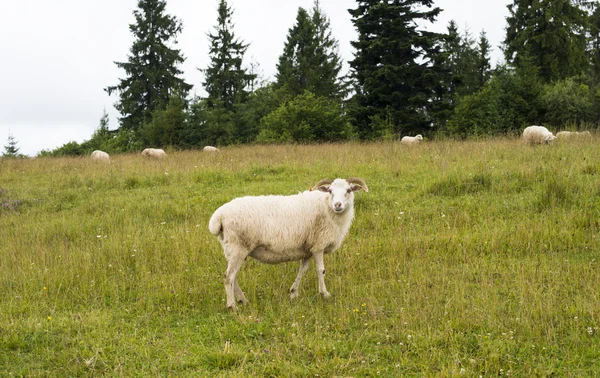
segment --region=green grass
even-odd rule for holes
[[[93,163],[87,158],[42,158],[27,160],[0,160],[0,376],[238,376],[242,377],[317,376],[525,376],[588,376],[597,374],[600,355],[600,149],[595,138],[530,148],[515,138],[464,142],[426,142],[414,148],[388,143],[224,148],[221,153],[171,152],[165,161],[148,161],[137,155],[113,155],[110,167]],[[237,277],[250,302],[233,313],[226,310],[223,277],[226,265],[218,240],[208,232],[207,221],[216,207],[240,195],[293,194],[308,188],[323,177],[363,177],[371,191],[355,196],[356,219],[341,249],[325,257],[326,281],[333,298],[324,301],[318,294],[314,262],[302,282],[299,298],[291,303],[287,295],[300,263],[264,265],[249,258]]]

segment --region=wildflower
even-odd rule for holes
[[[49,316],[48,315],[47,320],[51,320],[52,318],[53,317]]]
[[[362,303],[362,305],[360,306],[365,307],[366,305],[366,303]]]

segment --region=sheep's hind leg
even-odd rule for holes
[[[298,297],[298,292],[300,281],[303,275],[304,275],[308,268],[310,260],[310,257],[309,257],[302,260],[297,277],[296,278],[290,289],[290,299],[294,299],[294,298]]]
[[[238,303],[247,304],[248,302],[243,292],[239,286],[237,279],[237,277],[234,283],[234,292]]]
[[[235,297],[234,293],[237,293],[239,298],[243,301],[245,298],[237,283],[236,276],[243,263],[246,256],[241,248],[230,245],[228,247],[228,267],[225,274],[225,287],[227,299],[227,307],[233,309],[235,308]],[[242,298],[238,295],[242,293]]]
[[[322,251],[318,253],[314,253],[314,257],[317,271],[319,289],[319,293],[323,295],[324,298],[328,298],[332,295],[328,292],[326,288],[324,279],[325,271],[323,257],[324,255]]]

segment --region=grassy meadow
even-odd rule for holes
[[[198,151],[170,152],[164,161],[149,161],[138,155],[114,155],[110,166],[92,163],[89,158],[0,159],[0,376],[139,376],[258,377],[302,376],[339,377],[456,376],[593,376],[600,372],[600,140],[593,138],[530,148],[515,138],[477,141],[428,141],[411,149],[396,142],[310,146],[261,146],[224,148],[218,155]],[[226,310],[223,275],[227,265],[217,239],[209,233],[207,225],[212,212],[222,204],[240,195],[291,194],[307,189],[323,177],[363,177],[371,191],[355,194],[356,219],[341,248],[325,258],[326,282],[332,298],[319,297],[314,261],[303,279],[298,300],[290,301],[288,294],[300,262],[266,266],[248,258],[237,278],[250,303],[234,312]]]

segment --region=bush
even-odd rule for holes
[[[185,107],[186,105],[185,101],[177,96],[172,96],[169,103],[165,109],[159,109],[152,112],[152,120],[143,126],[140,133],[142,141],[145,145],[157,147],[171,146],[180,145],[186,121]]]
[[[284,103],[274,111],[270,113],[262,119],[262,128],[257,140],[261,142],[324,142],[344,140],[350,137],[352,129],[344,116],[340,102],[328,98],[315,96],[312,92],[307,91],[302,94]]]
[[[251,143],[255,141],[260,131],[261,121],[264,117],[275,110],[285,101],[286,95],[282,89],[275,89],[275,84],[269,84],[259,88],[250,94],[247,101],[240,104],[236,104],[234,109],[235,131],[235,140],[239,143]]]
[[[443,133],[463,137],[508,134],[518,134],[524,126],[540,123],[543,110],[541,104],[542,84],[535,70],[521,69],[517,71],[511,70],[504,67],[500,67],[489,82],[485,85],[483,89],[475,94],[466,96],[460,99],[455,111]]]
[[[586,84],[578,83],[573,78],[569,78],[552,85],[546,85],[542,98],[542,102],[544,106],[546,114],[546,122],[557,127],[564,126],[568,124],[579,124],[592,121],[594,117],[594,109],[593,96],[589,88]]]

